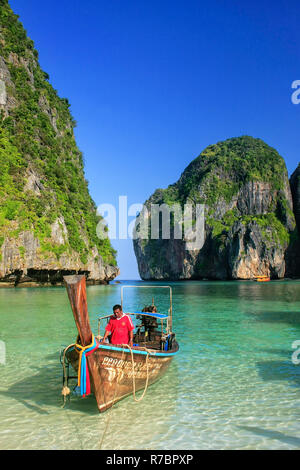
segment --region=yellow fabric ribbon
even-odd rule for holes
[[[80,386],[81,382],[81,365],[82,355],[86,350],[90,348],[94,345],[94,341],[95,339],[93,333],[92,336],[92,340],[91,344],[87,345],[88,346],[83,346],[76,343],[75,345],[75,349],[79,352],[79,359],[78,376],[78,386]]]

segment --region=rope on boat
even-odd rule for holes
[[[100,445],[100,450],[102,450],[102,447],[104,439],[105,436],[109,425],[110,424],[111,416],[117,393],[118,385],[119,387],[119,383],[117,380],[117,385],[115,388],[114,396],[113,399],[113,403],[109,410],[109,412],[108,417],[106,422],[104,431],[101,438]],[[123,362],[125,355],[125,349],[123,349],[121,359]],[[105,393],[104,396],[105,398]],[[104,391],[103,392],[104,394]],[[106,398],[105,399],[106,401]]]
[[[133,352],[132,348],[128,345],[122,345],[123,347],[122,355],[121,360],[123,360],[125,355],[125,349],[123,348],[128,348],[130,350],[132,363],[132,371],[133,393],[133,397],[135,402],[139,402],[143,400],[147,390],[149,381],[149,358],[150,354],[156,354],[151,351],[145,347],[141,348],[147,352],[146,360],[147,372],[145,387],[141,397],[137,399],[136,396],[135,370]],[[62,390],[63,402],[62,408],[64,408],[67,401],[67,397],[69,398],[70,394],[70,390],[68,386],[68,381],[66,372],[66,368],[65,359],[67,351],[71,348],[78,345],[74,343],[68,346],[64,349],[62,362],[63,368],[63,386]],[[100,449],[102,449],[104,438],[107,432],[108,427],[110,423],[112,410],[117,394],[119,386],[118,380],[116,385],[113,400],[113,404],[110,410],[108,418],[106,422],[105,428],[100,442]]]
[[[150,351],[145,347],[141,348],[147,352],[146,364],[147,366],[147,375],[145,387],[144,391],[142,395],[139,399],[136,398],[135,375],[135,369],[133,356],[133,352],[132,348],[128,345],[127,344],[123,344],[122,346],[123,348],[121,360],[123,360],[125,356],[125,348],[130,350],[131,353],[132,365],[133,391],[133,395],[134,399],[136,402],[140,402],[144,397],[148,388],[149,374],[148,359],[150,354],[156,354],[152,352],[154,351]],[[113,403],[109,410],[109,413],[108,418],[106,422],[105,428],[100,442],[100,451],[102,448],[103,443],[109,424],[110,424],[111,416],[117,393],[119,385],[119,381],[117,379],[117,385],[116,385],[113,399]]]
[[[148,362],[149,356],[151,352],[145,347],[141,348],[147,352],[146,361],[147,373],[145,387],[143,393],[141,397],[137,399],[136,397],[136,393],[135,374],[135,368],[132,348],[128,345],[122,345],[125,346],[129,349],[131,353],[132,367],[133,390],[133,395],[134,401],[139,402],[143,399],[146,393],[148,387],[149,375],[149,366]]]
[[[65,407],[68,396],[69,399],[70,391],[68,385],[68,381],[66,371],[65,357],[68,350],[73,347],[79,352],[79,357],[78,382],[78,386],[80,386],[81,378],[81,359],[85,351],[92,348],[94,341],[92,341],[92,344],[84,347],[76,343],[71,344],[64,349],[62,362],[63,368],[63,386],[61,394],[62,394],[64,402],[62,407]],[[137,399],[136,396],[136,386],[135,367],[133,351],[131,347],[124,343],[121,347],[129,349],[131,354],[132,370],[133,395],[134,401],[139,402],[143,399],[146,393],[148,387],[149,377],[149,355],[154,353],[149,350],[145,347],[141,348],[147,352],[146,361],[147,372],[146,379],[145,387],[141,397]],[[114,396],[113,403],[116,397],[118,386],[116,386]],[[122,358],[123,358],[125,351],[123,348],[122,354]]]
[[[66,373],[66,368],[65,359],[66,353],[70,348],[75,346],[75,344],[71,344],[64,349],[62,362],[63,368],[63,386],[61,394],[62,394],[64,402],[63,400],[63,403],[62,408],[64,408],[66,404],[67,398],[70,394],[70,390],[68,386],[68,381]]]

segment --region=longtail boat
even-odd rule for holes
[[[271,280],[269,276],[263,275],[265,276],[257,276],[255,279],[256,282],[269,282]]]
[[[76,371],[78,384],[82,397],[94,393],[100,413],[106,410],[115,403],[128,395],[133,394],[134,400],[139,401],[143,398],[148,386],[152,384],[164,375],[172,360],[179,350],[179,346],[172,331],[172,290],[170,286],[121,286],[121,305],[124,312],[123,297],[125,288],[156,288],[169,289],[170,297],[170,307],[167,314],[157,313],[153,298],[152,305],[137,312],[127,312],[134,324],[140,319],[141,324],[136,324],[134,332],[133,347],[126,345],[114,345],[110,343],[101,342],[101,325],[108,322],[112,315],[106,315],[98,318],[98,336],[93,335],[89,322],[86,293],[86,281],[84,275],[64,276],[64,280],[78,332],[77,342],[62,351],[61,360],[65,372],[64,379],[63,395],[69,395],[68,380],[75,377],[69,376],[69,364]],[[135,393],[143,388],[144,392],[141,397],[137,399]]]

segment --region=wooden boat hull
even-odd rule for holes
[[[90,370],[91,377],[95,376],[100,377],[100,386],[94,387],[92,382],[92,390],[96,399],[99,411],[102,412],[108,409],[115,403],[125,397],[133,393],[133,376],[135,383],[135,391],[144,390],[147,382],[147,374],[148,376],[148,385],[152,384],[163,376],[168,368],[174,356],[178,351],[178,345],[175,343],[172,351],[164,352],[156,351],[148,355],[148,361],[146,351],[137,349],[133,349],[133,356],[134,368],[132,362],[132,357],[130,349],[108,345],[101,345],[92,355],[94,359],[92,367],[98,370]],[[67,353],[67,358],[76,372],[78,372],[79,360],[79,353],[74,349],[70,349]]]
[[[152,347],[152,342],[146,340],[147,351],[142,345],[140,335],[134,338],[141,345],[130,349],[125,346],[118,347],[111,344],[95,344],[96,349],[87,354],[86,365],[88,367],[91,389],[95,396],[99,411],[102,412],[109,408],[115,403],[130,394],[142,389],[158,380],[166,371],[179,348],[173,332],[168,343],[171,349],[166,351],[160,349],[161,336],[156,336],[156,348]],[[66,349],[64,355],[78,374],[79,360],[78,346],[84,349],[90,347],[94,340],[89,321],[86,294],[86,284],[84,275],[64,276],[65,284],[79,335],[76,342],[77,351],[74,347]]]

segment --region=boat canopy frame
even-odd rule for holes
[[[123,292],[125,288],[147,288],[151,289],[156,288],[169,289],[170,306],[168,310],[168,315],[154,312],[123,312],[127,315],[133,315],[146,316],[154,318],[161,321],[161,330],[163,335],[163,324],[165,320],[167,322],[166,329],[166,335],[170,334],[172,331],[172,288],[169,286],[161,286],[145,285],[141,286],[131,285],[121,286],[121,306],[123,311],[124,301],[124,292]],[[100,326],[102,320],[110,318],[111,314],[105,315],[98,318],[98,334],[100,337]]]

